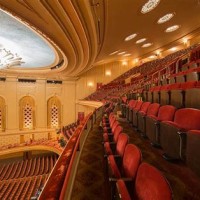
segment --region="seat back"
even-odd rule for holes
[[[119,122],[117,120],[112,124],[114,125],[110,128],[112,129],[112,134],[114,132],[117,126],[119,126]]]
[[[148,108],[147,113],[147,115],[152,115],[157,116],[160,105],[161,104],[156,103],[152,103]]]
[[[159,109],[158,116],[158,120],[161,121],[173,121],[174,117],[174,116],[176,109],[174,106],[168,105],[164,105],[166,106],[161,106]]]
[[[136,146],[133,144],[128,144],[126,146],[123,158],[122,165],[122,169],[123,177],[135,178],[137,171],[138,168],[140,163],[141,163],[141,157],[142,159],[141,153],[137,146]]]
[[[148,199],[157,200],[171,200],[172,198],[172,192],[170,187],[167,181],[160,171],[154,167],[146,163],[142,163],[139,167],[138,170],[135,183],[134,194],[134,199],[143,200],[150,200]]]
[[[148,108],[151,103],[150,102],[146,102],[144,103],[143,103],[140,110],[141,112],[145,112],[146,113]]]
[[[136,106],[135,107],[134,111],[135,110],[140,110],[141,107],[143,103],[142,101],[138,101]]]
[[[118,125],[113,133],[114,134],[113,139],[114,142],[117,142],[119,135],[122,131],[124,129],[119,125]]]
[[[176,123],[182,128],[186,130],[200,130],[200,125],[199,121],[200,117],[200,110],[191,108],[185,108],[177,110],[175,114],[174,121]]]
[[[116,154],[119,155],[121,156],[119,157],[123,157],[125,149],[125,148],[128,143],[129,138],[127,134],[123,133],[119,134],[119,135],[116,146]]]

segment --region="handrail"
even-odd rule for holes
[[[80,124],[68,142],[65,148],[59,158],[44,187],[39,197],[39,200],[54,199],[59,199],[61,191],[63,187],[63,183],[65,184],[68,182],[69,176],[72,166],[73,161],[76,153],[76,151],[78,148],[80,137],[87,123],[87,122],[92,114],[89,114],[85,119],[83,123],[84,124]]]
[[[67,187],[68,187],[70,175],[73,163],[75,158],[76,152],[78,150],[79,146],[80,138],[82,133],[86,126],[88,121],[94,113],[95,112],[91,113],[87,116],[84,124],[81,129],[80,133],[75,146],[74,151],[71,158],[68,168],[65,178],[62,188],[60,195],[59,200],[63,200],[65,196],[65,192]]]

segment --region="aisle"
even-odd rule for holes
[[[74,186],[72,193],[72,200],[106,200],[106,194],[105,190],[106,186],[104,176],[103,158],[104,152],[102,142],[102,131],[98,129],[99,122],[97,122],[94,126],[93,130],[89,133],[88,137],[85,144],[80,160]]]

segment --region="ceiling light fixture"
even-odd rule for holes
[[[119,52],[119,50],[118,50],[116,51],[115,51],[109,54],[109,55],[113,55]]]
[[[123,66],[128,65],[127,61],[123,61],[122,64]]]
[[[129,41],[136,37],[138,35],[135,33],[133,34],[132,34],[126,37],[125,40],[125,41]]]
[[[125,54],[122,56],[127,57],[125,56],[130,56],[132,54]]]
[[[144,38],[137,40],[136,43],[137,44],[141,43],[147,40],[145,39],[147,38]]]
[[[151,11],[152,10],[159,4],[160,0],[148,0],[147,3],[144,4],[141,10],[141,13],[145,14]]]
[[[174,47],[170,49],[170,51],[175,52],[177,49],[177,47]]]
[[[169,27],[164,31],[168,33],[171,32],[172,32],[180,28],[180,26],[178,25],[174,25],[170,27]]]
[[[118,55],[122,55],[126,53],[127,52],[122,52],[118,53]]]
[[[154,43],[147,43],[141,46],[144,48],[145,48],[150,46]]]
[[[0,69],[4,68],[8,68],[14,66],[19,66],[23,63],[25,63],[22,60],[22,58],[18,56],[19,55],[13,53],[9,50],[7,50],[4,48],[2,49],[0,49]]]
[[[165,23],[166,22],[170,20],[174,15],[173,13],[169,13],[160,18],[159,19],[157,22],[159,24]]]

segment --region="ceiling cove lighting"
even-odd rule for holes
[[[144,38],[137,40],[136,43],[137,44],[141,43],[147,40],[145,39],[147,38]]]
[[[168,33],[171,32],[172,32],[180,28],[180,26],[178,25],[174,25],[170,27],[169,27],[164,31]]]
[[[109,54],[109,55],[113,55],[119,52],[119,50],[118,50],[116,51],[115,51]]]
[[[150,46],[154,43],[147,43],[141,46],[144,48],[145,48]]]
[[[133,34],[132,34],[126,37],[125,40],[125,41],[129,41],[136,37],[138,35],[135,33]]]
[[[2,49],[0,49],[0,69],[7,68],[14,66],[19,66],[23,63],[25,63],[22,60],[22,58],[18,56],[19,55],[13,53],[9,50],[7,50],[4,48]]]
[[[143,6],[141,10],[141,13],[145,14],[151,11],[159,4],[160,0],[150,0],[146,2]]]
[[[122,52],[118,53],[118,55],[122,55],[126,53],[127,52]]]

